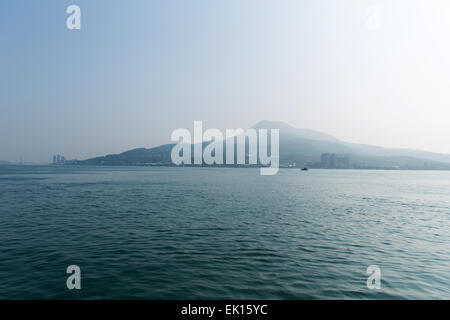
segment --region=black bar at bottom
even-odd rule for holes
[[[450,307],[450,301],[367,301],[348,300],[332,301],[309,301],[305,300],[293,301],[269,300],[182,300],[160,301],[146,300],[136,301],[112,301],[108,300],[98,301],[52,301],[45,300],[41,301],[0,301],[1,312],[11,311],[16,316],[23,312],[60,316],[67,314],[73,316],[87,316],[93,313],[110,314],[122,317],[136,316],[147,319],[159,319],[194,320],[209,319],[213,320],[220,319],[258,319],[262,320],[277,319],[293,319],[310,318],[314,316],[339,315],[364,317],[370,314],[385,313],[388,309],[398,309],[403,315],[412,314],[424,309],[436,311]]]

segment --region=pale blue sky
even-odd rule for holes
[[[346,141],[393,147],[404,147],[450,153],[450,61],[450,2],[445,0],[415,0],[375,1],[353,0],[247,0],[125,1],[1,0],[0,5],[0,160],[49,162],[54,153],[80,159],[110,153],[117,153],[136,147],[149,147],[169,142],[171,132],[178,127],[192,128],[194,120],[203,120],[205,127],[227,128],[248,127],[263,119],[286,121],[294,126],[324,131]],[[81,30],[67,30],[65,9],[72,4],[80,5],[82,14]],[[378,5],[381,30],[369,30],[366,25],[368,5]]]

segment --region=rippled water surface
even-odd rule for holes
[[[95,298],[106,299],[325,299],[333,298],[360,299],[450,298],[450,172],[426,171],[405,171],[300,170],[281,169],[277,176],[259,176],[259,169],[112,167],[4,166],[0,168],[0,298],[7,299]],[[73,264],[80,266],[82,274],[82,290],[69,291],[66,287],[66,267]],[[382,271],[381,290],[369,290],[366,285],[368,265],[378,265]]]

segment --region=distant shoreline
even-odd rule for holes
[[[100,164],[69,164],[55,165],[50,163],[44,164],[22,164],[13,163],[9,164],[0,164],[1,167],[9,166],[13,167],[30,166],[37,166],[60,167],[105,167],[103,168],[112,167],[154,167],[177,168],[219,168],[242,169],[258,169],[262,166],[252,165],[239,165],[241,166],[233,165],[190,165],[180,166],[165,164],[128,164],[124,165],[116,164],[112,165],[108,164],[98,165]],[[354,171],[360,170],[395,171],[450,171],[450,169],[438,169],[432,168],[428,169],[422,168],[391,168],[371,167],[349,168],[331,168],[315,167],[305,166],[310,170],[331,170]],[[279,169],[285,169],[296,170],[301,171],[302,167],[298,167],[280,166]]]
[[[150,164],[85,164],[80,161],[80,163],[53,164],[51,163],[0,163],[1,167],[11,166],[9,167],[34,166],[70,167],[160,167],[183,168],[214,168],[253,169],[258,169],[264,166],[256,165],[189,165],[179,166],[171,164],[158,164],[154,163]],[[283,169],[300,170],[305,167],[309,170],[368,170],[391,171],[450,171],[450,169],[440,168],[426,168],[402,167],[398,168],[386,167],[352,167],[348,168],[309,166],[310,165],[292,167],[288,165],[280,165],[278,169]]]

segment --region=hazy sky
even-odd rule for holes
[[[263,119],[286,121],[294,126],[324,131],[346,141],[392,147],[403,147],[450,153],[450,0],[424,0],[367,1],[359,0],[276,0],[185,0],[131,1],[93,0],[0,0],[0,160],[49,162],[55,153],[78,159],[124,151],[136,147],[149,147],[169,142],[171,131],[180,127],[192,129],[194,120],[203,120],[205,127],[228,128],[249,127]],[[66,8],[73,3],[81,7],[81,30],[68,30]],[[375,17],[370,5],[376,5],[379,11],[380,29],[368,28],[367,19]]]

